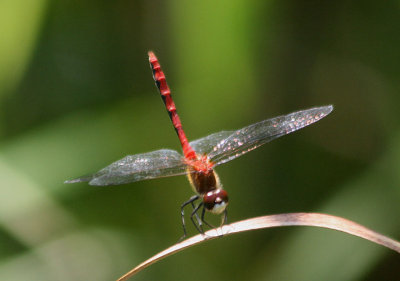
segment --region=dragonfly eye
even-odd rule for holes
[[[216,189],[205,194],[203,198],[204,205],[207,211],[209,211],[213,213],[218,214],[222,213],[224,211],[228,204],[228,195],[226,191],[222,189]]]

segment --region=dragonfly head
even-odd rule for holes
[[[222,189],[216,189],[206,193],[203,197],[203,201],[205,209],[215,214],[219,214],[223,212],[226,208],[228,204],[228,195],[226,191]]]

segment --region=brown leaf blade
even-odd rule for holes
[[[156,262],[180,251],[184,249],[212,239],[236,233],[258,229],[288,226],[311,226],[331,229],[347,233],[365,239],[393,250],[400,253],[400,242],[399,242],[347,219],[331,215],[316,213],[289,213],[282,214],[263,216],[249,219],[222,226],[221,228],[211,229],[203,234],[199,234],[174,245],[155,255],[137,266],[116,281],[126,280],[145,268]]]

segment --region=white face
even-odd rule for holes
[[[211,213],[218,214],[222,213],[226,208],[227,207],[227,203],[223,201],[220,203],[218,203],[214,205],[213,209],[210,210]]]

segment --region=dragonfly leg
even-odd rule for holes
[[[203,206],[203,202],[201,202],[193,211],[190,217],[191,217],[192,222],[198,231],[202,234],[204,234],[204,231],[202,225],[202,220],[198,220],[198,224],[197,225],[193,217],[196,216],[197,219],[198,217],[197,213],[199,209]]]
[[[205,217],[205,208],[203,208],[201,216],[201,221],[211,228],[215,228],[216,227],[212,225],[206,221],[204,217]]]
[[[185,223],[184,212],[184,208],[189,204],[190,204],[194,207],[192,208],[195,209],[194,205],[194,201],[196,201],[199,197],[199,195],[193,195],[188,201],[184,202],[181,206],[181,216],[183,229],[184,235],[179,239],[182,240],[187,236],[185,235],[187,235]]]
[[[224,212],[223,218],[222,219],[220,227],[221,225],[221,227],[226,224],[227,224],[227,209],[225,209]]]
[[[200,217],[198,216],[197,211],[195,214],[198,225],[202,224],[201,223]],[[194,202],[191,203],[193,210],[197,208],[196,207],[194,203]]]

